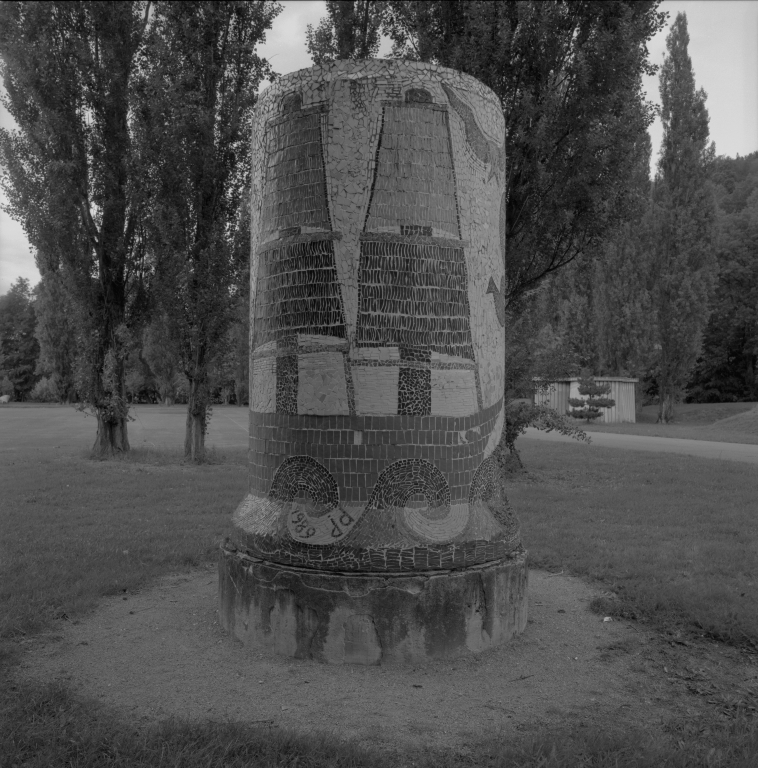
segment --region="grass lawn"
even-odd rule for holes
[[[73,619],[92,608],[101,596],[132,589],[167,571],[189,568],[215,558],[221,538],[229,525],[231,512],[245,495],[247,480],[244,451],[228,452],[225,463],[200,466],[182,466],[177,462],[165,465],[163,455],[142,450],[134,451],[131,460],[99,461],[47,451],[6,455],[0,467],[0,488],[4,489],[0,521],[0,639],[37,632],[62,615]]]
[[[653,620],[662,626],[693,629],[731,643],[758,648],[758,475],[750,465],[680,455],[521,440],[518,445],[529,474],[512,480],[507,493],[522,522],[522,536],[535,566],[567,571],[601,582],[620,597],[601,608],[607,613]]]
[[[91,610],[103,595],[132,589],[157,576],[215,560],[219,542],[247,485],[243,450],[216,456],[217,463],[200,467],[180,465],[178,455],[138,451],[128,460],[101,462],[49,451],[25,451],[6,454],[0,467],[0,642],[5,642],[5,661],[0,660],[0,766],[287,766],[293,768],[385,768],[411,764],[402,755],[390,760],[317,736],[301,736],[239,724],[164,722],[145,735],[58,687],[12,687],[8,681],[17,652],[17,639],[42,631],[65,616],[72,620]],[[750,466],[667,454],[636,453],[577,444],[522,442],[518,445],[530,474],[512,479],[508,493],[522,521],[523,538],[534,565],[581,575],[599,581],[619,597],[597,608],[653,621],[662,628],[706,633],[732,643],[750,646],[758,642],[758,522],[755,518],[758,476]],[[642,745],[638,740],[610,741],[597,734],[549,733],[517,743],[488,743],[468,757],[433,754],[414,758],[417,768],[626,766],[758,766],[758,731],[750,720],[741,719],[714,729],[705,743]]]
[[[582,428],[589,432],[608,432],[651,436],[750,444],[758,444],[758,417],[754,414],[748,415],[758,404],[753,402],[744,403],[726,403],[708,404],[686,403],[678,404],[675,410],[676,420],[669,424],[656,423],[658,409],[656,405],[644,406],[635,423],[621,423],[605,424],[596,422],[588,425],[582,423]]]

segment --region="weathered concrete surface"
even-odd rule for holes
[[[479,652],[498,645],[524,631],[527,621],[527,553],[522,549],[497,562],[455,571],[435,571],[393,575],[327,573],[269,563],[228,548],[222,548],[219,563],[219,600],[221,625],[250,649],[262,646],[286,656],[335,664],[377,664],[451,658]]]

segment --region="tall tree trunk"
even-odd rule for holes
[[[640,420],[643,410],[643,389],[644,385],[642,381],[638,378],[634,385],[635,407],[635,421]]]
[[[659,409],[657,423],[669,423],[674,420],[675,415],[674,406],[674,394],[667,381],[659,386]]]
[[[189,378],[189,391],[184,448],[185,458],[197,463],[202,463],[205,459],[205,435],[207,428],[207,407],[208,403],[207,384],[206,378],[202,374],[194,378]]]
[[[106,416],[100,409],[97,413],[97,422],[98,426],[96,439],[92,449],[93,455],[99,458],[103,458],[129,452],[130,448],[128,438],[127,421],[126,417],[114,419]]]

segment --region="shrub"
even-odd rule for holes
[[[29,400],[39,402],[60,402],[58,388],[50,375],[42,378],[35,384],[30,393]]]
[[[505,414],[506,421],[501,444],[502,449],[509,451],[505,458],[511,460],[519,467],[523,467],[518,451],[515,446],[516,439],[525,432],[528,427],[533,427],[548,432],[555,430],[561,434],[589,443],[591,439],[581,428],[570,422],[568,418],[546,405],[539,405],[522,401],[512,401],[506,405]]]

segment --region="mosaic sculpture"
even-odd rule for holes
[[[522,630],[526,620],[526,567],[516,519],[503,496],[495,453],[503,430],[505,201],[504,188],[505,153],[503,115],[496,96],[474,78],[431,64],[372,60],[318,66],[283,77],[260,97],[253,128],[251,308],[250,492],[233,517],[233,535],[223,549],[220,567],[222,620],[239,638],[272,642],[281,652],[327,660],[371,663],[384,659],[455,655],[462,649],[481,650]],[[460,620],[432,615],[453,598],[464,601]],[[382,583],[405,595],[394,605],[374,594]],[[481,637],[471,638],[471,616],[478,611]],[[427,642],[418,639],[431,631],[451,636]],[[480,616],[490,589],[490,616]],[[318,591],[347,596],[323,601]]]

